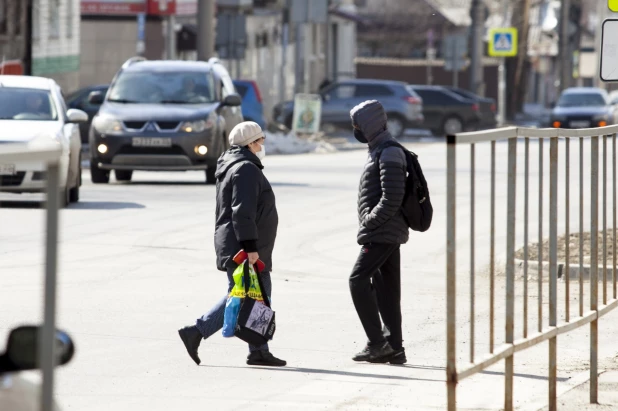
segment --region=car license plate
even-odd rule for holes
[[[0,175],[14,175],[16,174],[15,165],[11,164],[0,164]]]
[[[133,137],[132,142],[132,146],[139,147],[172,147],[172,142],[171,138],[144,137]]]
[[[573,128],[586,128],[590,127],[590,122],[588,121],[571,121],[570,123],[570,127]]]

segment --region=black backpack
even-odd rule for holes
[[[409,151],[399,143],[392,141],[388,141],[380,146],[376,154],[376,162],[379,168],[379,159],[383,150],[389,147],[394,146],[401,148],[406,156],[407,168],[406,191],[403,202],[401,207],[403,216],[407,223],[409,228],[415,231],[424,232],[428,230],[432,222],[433,208],[430,199],[429,190],[416,154]]]

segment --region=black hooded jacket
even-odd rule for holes
[[[266,264],[266,271],[272,271],[272,254],[277,233],[278,219],[274,193],[271,186],[262,171],[263,165],[256,155],[246,148],[237,146],[233,146],[218,158],[216,174],[216,210],[215,245],[218,269],[223,271],[236,266],[232,259],[242,248],[247,252],[258,252],[261,260]]]
[[[405,244],[409,238],[408,226],[403,217],[401,207],[405,195],[406,173],[406,158],[402,149],[398,147],[389,147],[383,150],[378,165],[376,157],[378,147],[387,141],[394,140],[387,129],[387,117],[381,104],[376,101],[367,101],[354,108],[351,112],[353,124],[360,128],[360,132],[368,142],[369,150],[369,155],[360,181],[358,199],[358,214],[360,226],[357,238],[358,243],[362,245],[371,243],[384,244]]]

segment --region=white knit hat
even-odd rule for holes
[[[248,121],[237,124],[230,133],[229,138],[230,145],[245,146],[265,136],[261,128],[257,123],[251,121]]]

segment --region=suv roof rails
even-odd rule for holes
[[[146,61],[148,60],[144,57],[140,56],[136,56],[128,59],[122,66],[123,69],[128,67],[136,63]]]

